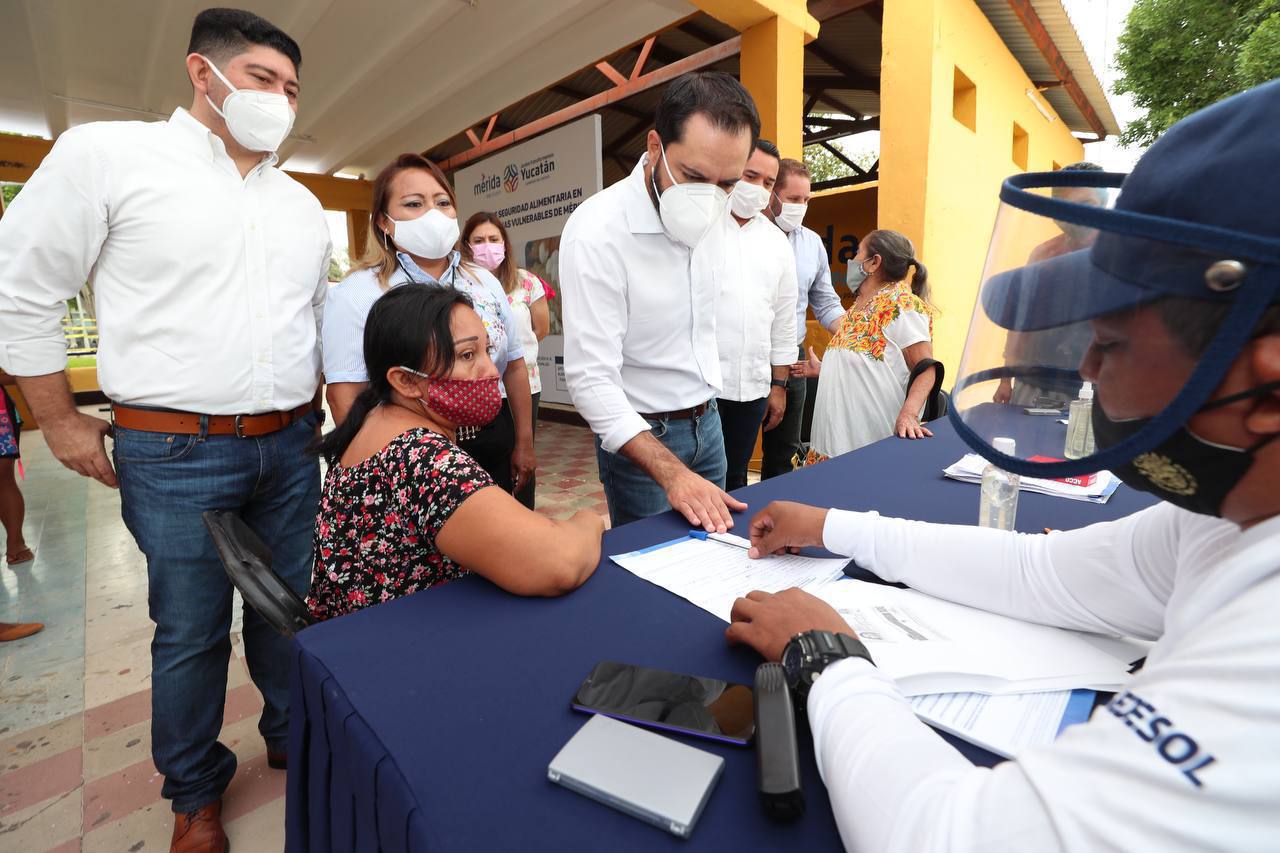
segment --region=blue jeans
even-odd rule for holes
[[[670,420],[647,419],[651,434],[692,471],[723,488],[726,474],[726,459],[719,414],[714,399],[702,417]],[[622,455],[605,452],[597,436],[596,449],[599,471],[613,527],[658,514],[671,508],[664,489],[646,473]]]
[[[768,397],[742,402],[717,399],[722,426],[727,463],[726,483],[725,488],[729,491],[744,487],[747,483],[749,461],[762,427],[768,401]]]
[[[115,428],[113,453],[120,488],[123,519],[148,561],[149,613],[156,626],[152,647],[152,755],[158,771],[165,777],[161,794],[172,801],[174,812],[190,812],[218,800],[235,774],[236,756],[217,739],[222,725],[231,642],[232,589],[200,514],[209,509],[236,509],[271,550],[273,569],[300,595],[306,594],[311,576],[313,531],[320,496],[319,461],[304,452],[316,433],[316,417],[310,413],[283,430],[263,437],[242,439],[233,436],[177,435]],[[244,607],[243,637],[250,675],[266,702],[258,727],[270,751],[286,751],[289,696],[290,641],[274,632],[251,607]]]

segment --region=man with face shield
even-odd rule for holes
[[[310,192],[276,167],[277,153],[292,128],[299,90],[300,47],[286,33],[251,12],[212,8],[196,16],[184,65],[194,93],[189,109],[178,108],[166,122],[94,122],[65,131],[0,222],[0,367],[16,376],[53,454],[64,466],[120,490],[122,516],[147,560],[149,617],[157,624],[151,649],[152,755],[176,814],[173,850],[224,849],[227,840],[220,823],[220,798],[236,771],[237,756],[219,740],[231,647],[232,589],[201,518],[203,510],[235,509],[272,550],[274,569],[301,595],[309,583],[313,520],[320,493],[318,462],[303,452],[318,431],[319,328],[327,286],[329,236],[320,203]],[[245,608],[243,638],[250,673],[265,701],[259,726],[270,766],[282,769],[287,758],[289,646],[252,608]],[[65,377],[66,347],[59,325],[65,306],[91,279],[101,324],[97,371],[102,390],[112,401],[112,422],[77,411]],[[105,435],[114,436],[112,459],[104,449]]]
[[[1011,332],[1006,343],[1006,364],[1036,364],[1058,352],[1071,356],[1084,350],[1093,334],[1087,322],[1082,321],[1032,336]],[[1060,409],[1079,394],[1081,384],[1077,377],[1047,379],[1042,377],[1035,379],[1023,376],[1015,389],[1012,378],[1001,379],[993,398],[996,402],[1012,402],[1021,406]],[[1039,244],[1031,252],[1026,263],[1036,263],[1091,247],[1098,234],[1095,229],[1064,221],[1054,221],[1060,233]],[[1105,187],[1053,187],[1051,197],[1088,205],[1106,207],[1110,195]],[[1063,171],[1103,172],[1102,167],[1086,161],[1063,166]]]
[[[726,459],[716,397],[723,386],[716,336],[716,315],[729,229],[738,227],[725,212],[729,195],[742,175],[759,130],[759,117],[750,95],[734,77],[718,71],[685,74],[668,86],[658,107],[645,154],[630,176],[588,199],[571,215],[562,235],[559,260],[565,327],[565,370],[571,398],[596,435],[597,462],[614,526],[674,508],[694,526],[721,533],[733,525],[729,512],[746,506],[725,494]]]
[[[1280,798],[1280,440],[1280,219],[1272,209],[1280,189],[1275,140],[1280,130],[1280,80],[1214,105],[1180,122],[1152,147],[1129,176],[1081,172],[1019,175],[1006,181],[989,260],[953,397],[952,423],[967,443],[1002,468],[1024,475],[1062,477],[1110,468],[1130,486],[1159,495],[1163,502],[1126,518],[1067,532],[1033,535],[957,525],[939,525],[784,503],[769,506],[751,522],[754,557],[816,543],[852,558],[881,577],[942,598],[1043,624],[1154,641],[1143,667],[1111,702],[1053,743],[989,770],[974,768],[921,724],[836,610],[797,589],[774,595],[754,592],[735,603],[728,638],[785,661],[806,702],[819,763],[846,847],[859,850],[1275,850]],[[1081,378],[1093,382],[1096,453],[1068,461],[1031,460],[1062,457],[1064,426],[992,400],[994,387],[1005,378]],[[1061,355],[1037,364],[1005,364],[1006,336],[1053,330],[1088,321],[1093,339],[1073,362]],[[1021,267],[1030,249],[1055,232],[1055,219],[1098,230],[1092,247]],[[1121,188],[1113,209],[1095,208],[1029,190],[1062,187]],[[1000,436],[1017,440],[1013,455],[993,449]]]

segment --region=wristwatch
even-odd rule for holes
[[[789,385],[789,379],[778,379],[774,378],[770,381],[771,386],[778,387],[785,389],[788,389]]]
[[[784,649],[781,660],[790,687],[799,706],[803,709],[809,692],[814,682],[827,666],[835,661],[850,657],[860,657],[875,664],[868,651],[861,641],[848,634],[816,630],[799,634],[792,638]]]

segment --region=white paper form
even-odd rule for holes
[[[1098,646],[1088,634],[1030,623],[942,600],[914,591],[845,578],[809,590],[832,605],[861,637],[879,668],[894,679],[905,696],[971,692],[997,695],[1083,688],[1115,691],[1128,677],[1128,657]]]
[[[818,558],[790,555],[754,560],[740,547],[712,540],[688,538],[654,548],[612,556],[613,561],[628,571],[677,595],[729,623],[733,601],[753,590],[776,592],[792,587],[799,587],[811,591],[842,576],[848,558]]]
[[[1091,486],[1076,486],[1049,479],[1020,477],[1020,490],[1098,504],[1106,503],[1119,486],[1119,480],[1108,471],[1101,471]],[[989,463],[982,457],[976,454],[967,454],[942,472],[949,478],[968,483],[980,484],[983,472]]]
[[[1013,758],[1029,747],[1048,745],[1054,741],[1065,722],[1080,722],[1088,717],[1088,707],[1081,709],[1080,719],[1063,721],[1074,692],[1065,690],[995,696],[970,693],[937,694],[913,697],[908,700],[915,714],[927,723],[1006,758]],[[1093,695],[1092,691],[1083,691],[1084,705],[1091,707]]]

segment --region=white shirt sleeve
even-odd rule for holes
[[[1023,534],[964,525],[946,525],[881,517],[877,514],[829,510],[824,529],[824,543],[828,550],[851,557],[858,565],[891,582],[901,582],[930,595],[1036,623],[1108,634],[1152,639],[1161,635],[1181,529],[1175,507],[1159,505],[1118,520],[1050,534]]]
[[[834,289],[825,246],[817,235],[810,232],[806,237],[810,238],[810,251],[817,255],[817,276],[809,285],[808,304],[814,315],[824,330],[846,313],[845,309]]]
[[[357,283],[349,279],[334,288],[323,305],[322,338],[322,361],[324,380],[327,384],[369,381],[363,354],[363,333],[369,311],[368,307],[352,298]]]
[[[890,680],[861,658],[836,662],[816,681],[807,704],[818,760],[845,848],[858,851],[1151,850],[1275,850],[1280,776],[1280,690],[1280,661],[1274,653],[1274,611],[1280,604],[1280,576],[1274,575],[1205,619],[1194,632],[1175,641],[1162,640],[1146,666],[1107,707],[1097,710],[1089,722],[1069,728],[1053,745],[1033,749],[992,769],[972,767],[914,716]]]
[[[565,373],[571,399],[608,452],[615,453],[635,436],[649,429],[648,423],[634,410],[623,389],[621,374],[623,341],[628,329],[627,272],[609,247],[572,236],[562,239],[560,250],[560,279],[564,320]]]
[[[311,302],[315,320],[317,334],[316,338],[317,342],[323,342],[323,328],[324,310],[328,295],[329,288],[328,271],[333,251],[332,242],[327,245],[323,262],[321,266],[321,272]]]
[[[788,244],[780,239],[779,244],[782,250],[786,250],[786,262],[782,264],[783,273],[778,282],[774,304],[774,317],[771,329],[771,352],[770,363],[774,366],[788,365],[794,363],[796,358],[796,331],[798,291],[796,275],[796,267]]]
[[[62,134],[0,220],[0,367],[17,376],[36,376],[60,372],[66,367],[66,344],[61,325],[66,300],[75,297],[89,278],[108,233],[109,209],[106,187],[108,167],[93,140],[91,127],[73,128]]]
[[[902,310],[897,317],[885,326],[884,333],[887,340],[901,351],[912,345],[930,340],[930,334],[929,317],[917,311]]]

